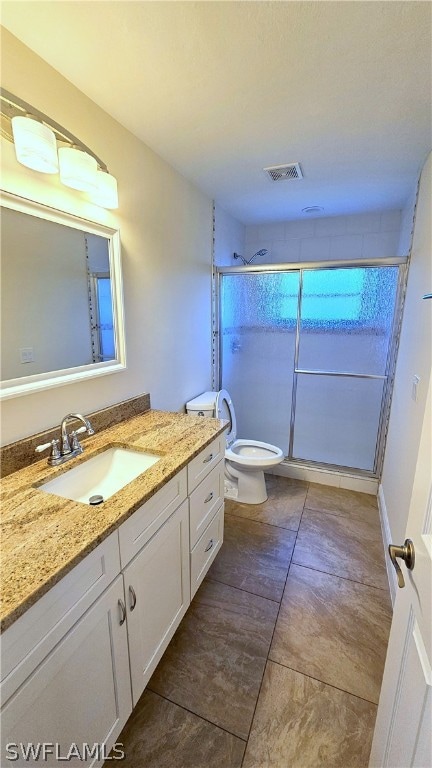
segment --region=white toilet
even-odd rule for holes
[[[187,413],[191,415],[227,419],[230,423],[230,427],[226,433],[225,470],[225,497],[233,499],[246,504],[260,504],[267,500],[267,495],[264,472],[283,461],[284,456],[282,450],[275,446],[264,442],[242,439],[236,439],[236,418],[233,404],[229,394],[225,389],[218,392],[211,391],[203,393],[186,404]]]

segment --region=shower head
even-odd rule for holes
[[[242,256],[240,254],[236,253],[233,254],[234,259],[238,259],[239,258],[241,259],[243,264],[246,265],[250,265],[254,259],[258,256],[262,257],[263,256],[268,253],[268,249],[260,249],[248,260],[247,260]]]

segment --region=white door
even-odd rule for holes
[[[101,766],[132,711],[126,623],[120,624],[119,602],[124,600],[123,582],[120,575],[58,644],[2,708],[2,754],[8,756],[2,766],[43,766],[49,768],[56,766]]]
[[[127,619],[133,704],[135,706],[149,679],[186,611],[190,603],[189,532],[189,514],[187,499],[171,516],[124,570],[124,578],[127,607]]]
[[[430,768],[432,764],[432,531],[432,444],[431,381],[429,387],[406,532],[406,537],[413,541],[415,550],[414,570],[408,570],[403,561],[399,560],[406,587],[397,590],[397,593],[370,761],[371,768]]]

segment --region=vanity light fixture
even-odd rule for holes
[[[97,190],[97,183],[96,179],[97,169],[97,162],[94,157],[82,150],[76,147],[61,147],[58,152],[60,169],[60,179],[63,184],[79,191],[83,191],[91,194]]]
[[[115,177],[102,170],[97,170],[96,174],[97,190],[92,196],[93,201],[102,207],[109,209],[116,209],[118,206],[118,202],[117,181]]]
[[[60,170],[60,180],[64,185],[88,194],[91,201],[102,207],[113,209],[118,208],[117,180],[109,174],[107,167],[94,152],[68,131],[44,114],[1,87],[0,91],[1,105],[1,136],[14,143],[17,160],[22,164],[38,172],[54,174]]]
[[[17,159],[20,163],[32,169],[43,173],[54,174],[58,172],[58,163],[56,139],[54,132],[45,125],[29,116],[16,116],[11,119],[13,137]]]

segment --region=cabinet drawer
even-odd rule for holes
[[[222,460],[212,470],[207,476],[192,493],[190,497],[190,547],[191,551],[223,502],[224,494],[224,461]]]
[[[223,540],[224,516],[224,505],[222,505],[195,546],[191,554],[191,600],[198,588],[221,547]]]
[[[193,491],[202,480],[206,477],[216,464],[224,458],[225,448],[225,436],[223,433],[189,463],[188,468],[188,490],[189,494]]]
[[[2,680],[1,689],[3,702],[8,698],[48,654],[66,633],[102,593],[120,572],[120,564],[117,532],[114,532],[55,585],[2,635]]]
[[[126,521],[119,528],[120,555],[122,568],[124,568],[171,515],[174,510],[187,498],[187,472],[186,467],[167,483],[148,501],[143,505]]]

